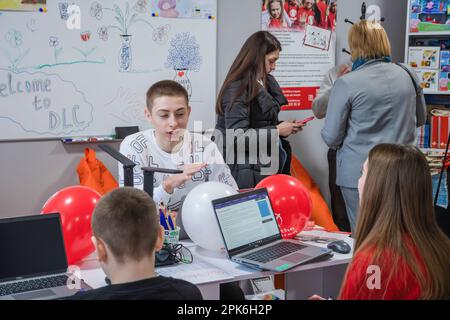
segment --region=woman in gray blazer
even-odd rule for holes
[[[387,34],[379,23],[363,20],[352,26],[349,35],[349,43],[352,54],[353,67],[351,72],[338,79],[334,85],[329,100],[326,121],[321,133],[323,139],[330,148],[337,148],[337,161],[336,184],[341,187],[352,232],[355,228],[359,206],[358,181],[361,175],[362,166],[370,150],[375,146],[381,143],[414,144],[416,137],[416,127],[422,126],[426,120],[426,106],[423,94],[419,81],[413,72],[401,66],[391,62],[391,48]]]

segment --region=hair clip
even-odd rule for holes
[[[367,6],[365,2],[364,1],[361,7],[361,13],[360,20],[367,20]],[[355,23],[348,19],[345,19],[344,22],[347,23],[354,25],[354,24]],[[385,21],[385,18],[381,16],[380,21],[381,22]]]
[[[349,23],[353,25],[354,23],[348,19],[345,19],[344,21],[345,23]]]
[[[344,48],[343,47],[342,52],[349,54],[347,55],[351,55],[351,52]]]
[[[361,11],[362,15],[360,18],[360,20],[366,20],[366,15],[367,9],[366,4],[364,1],[361,7]]]

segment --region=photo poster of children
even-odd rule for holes
[[[336,24],[337,12],[337,0],[262,0],[261,5],[262,12],[261,19],[261,29],[269,31],[278,38],[282,46],[282,51],[277,64],[277,68],[273,73],[289,102],[287,106],[283,106],[283,110],[303,110],[311,109],[313,100],[326,72],[335,65]]]

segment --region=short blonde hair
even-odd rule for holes
[[[385,30],[378,22],[363,20],[351,26],[349,34],[349,43],[352,54],[352,60],[354,61],[359,58],[368,59],[366,60],[381,58],[387,56],[391,56],[391,47],[389,39]]]

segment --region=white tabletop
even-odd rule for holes
[[[201,248],[190,241],[182,241],[183,245],[189,248],[193,255],[194,261],[192,265],[178,265],[174,267],[157,268],[157,273],[176,278],[178,273],[180,278],[189,281],[198,285],[215,281],[219,283],[223,282],[236,281],[274,274],[272,271],[263,271],[251,268],[231,261],[227,256],[226,252],[215,252]],[[100,266],[95,252],[82,261],[80,265],[82,279],[93,288],[98,288],[106,285],[105,278],[106,277]],[[305,264],[286,271],[287,272],[296,272],[327,267],[342,264],[348,264],[351,260],[353,251],[348,254],[344,254],[334,253],[334,256],[330,259],[318,262]],[[199,274],[199,268],[206,268],[212,279]],[[313,242],[307,242],[308,244],[326,248],[326,244],[321,244]],[[349,238],[344,240],[353,248],[353,239]]]

